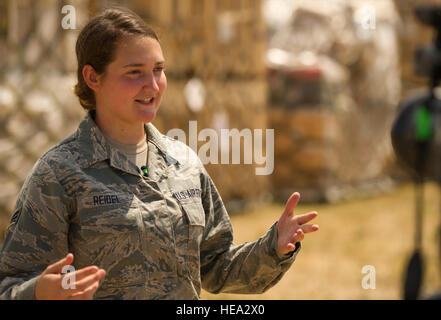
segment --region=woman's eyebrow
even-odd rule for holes
[[[146,64],[140,63],[129,63],[131,64],[124,65],[123,68],[130,67],[142,67]],[[166,62],[164,61],[159,61],[154,64],[156,65],[162,65]]]

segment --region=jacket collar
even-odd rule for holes
[[[131,174],[138,175],[140,174],[140,170],[132,162],[128,160],[126,156],[118,151],[112,148],[101,131],[96,124],[94,120],[95,116],[95,110],[91,110],[87,114],[85,118],[80,124],[77,133],[78,140],[80,144],[80,148],[82,156],[82,167],[86,168],[98,162],[108,160],[111,166]],[[179,163],[179,161],[167,152],[166,144],[164,142],[164,137],[156,128],[153,124],[149,123],[144,125],[147,137],[147,141],[150,142],[149,147],[149,153],[150,155],[152,145],[158,149],[159,153],[167,164],[168,165]]]

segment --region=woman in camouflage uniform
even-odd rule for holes
[[[234,244],[231,223],[217,189],[195,153],[187,146],[160,133],[152,124],[167,84],[164,72],[165,63],[158,37],[136,14],[124,9],[108,9],[87,24],[78,37],[76,48],[78,63],[78,83],[75,89],[81,104],[89,112],[75,133],[45,153],[37,162],[21,190],[0,254],[0,299],[198,299],[202,288],[210,292],[261,293],[277,283],[293,262],[305,233],[316,231],[319,226],[304,224],[316,217],[316,212],[294,216],[293,211],[301,195],[295,193],[289,198],[284,212],[264,236],[252,243]],[[64,267],[73,266],[73,273],[64,274]]]

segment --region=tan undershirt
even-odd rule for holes
[[[126,155],[129,161],[130,161],[134,164],[139,168],[146,166],[147,161],[147,157],[148,145],[146,139],[143,139],[140,143],[136,144],[127,144],[121,143],[105,135],[106,138],[111,147]]]

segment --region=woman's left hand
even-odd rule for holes
[[[320,227],[316,224],[304,224],[315,218],[319,214],[315,211],[300,215],[294,215],[294,210],[300,198],[300,194],[296,192],[291,195],[286,204],[285,209],[278,221],[277,232],[278,230],[278,249],[281,255],[287,254],[295,249],[295,243],[302,241],[305,233],[317,231]]]

